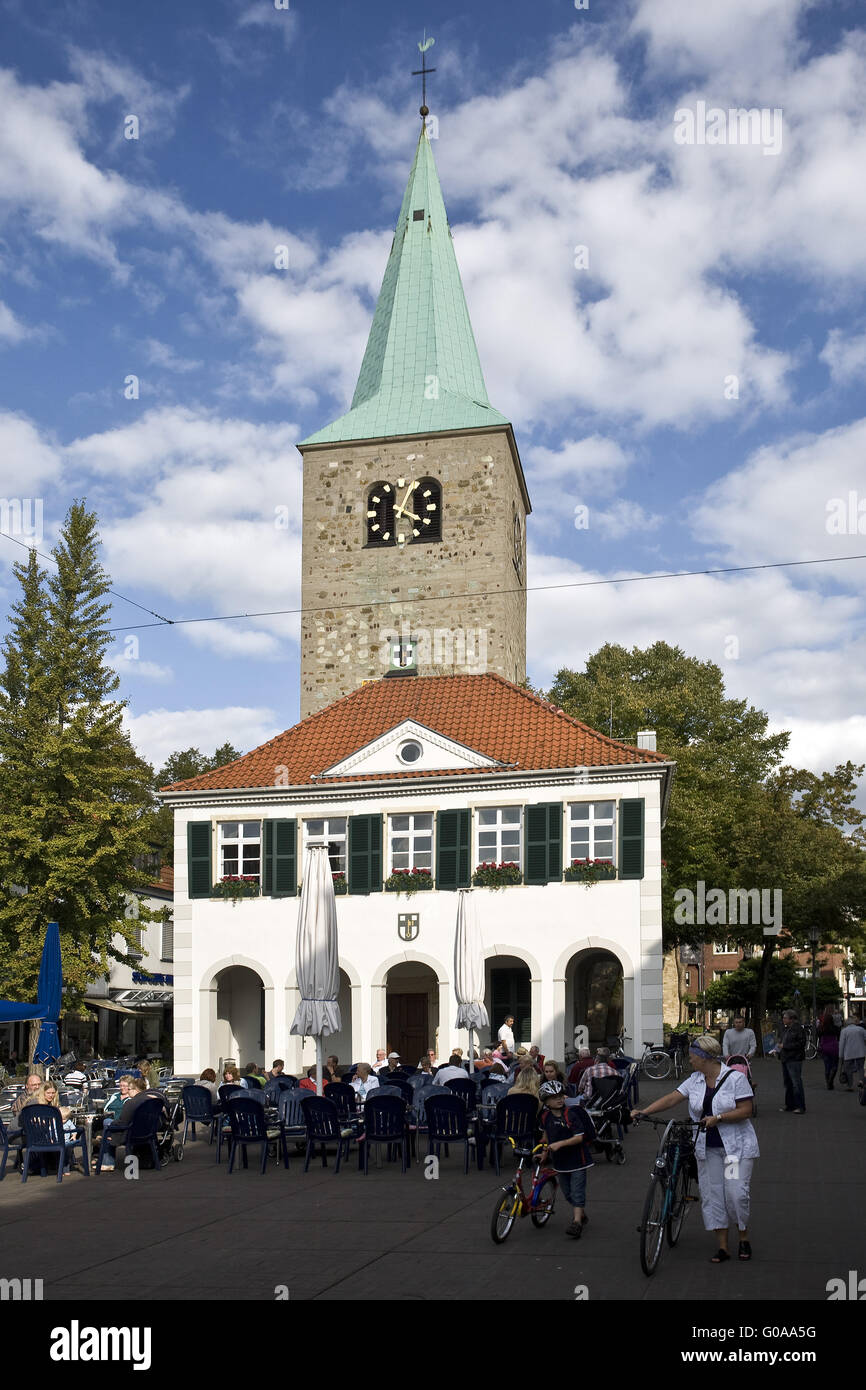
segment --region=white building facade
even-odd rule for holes
[[[518,865],[504,874],[523,880],[500,887],[474,886],[469,899],[481,931],[492,1039],[507,1012],[514,1015],[517,1041],[537,1043],[545,1054],[562,1060],[581,1024],[596,1044],[623,1029],[636,1046],[662,1036],[661,831],[673,768],[661,755],[604,738],[505,680],[489,676],[386,680],[369,684],[232,765],[162,792],[175,811],[174,1060],[178,1071],[193,1072],[227,1058],[267,1064],[281,1056],[293,1072],[313,1060],[313,1048],[288,1032],[299,1000],[294,966],[299,882],[306,845],[327,842],[337,887],[342,1029],[328,1044],[343,1062],[373,1060],[377,1048],[397,1049],[412,1066],[429,1046],[441,1057],[468,1041],[454,1026],[453,957],[459,886],[468,886],[481,863]],[[430,887],[410,894],[385,889],[393,871],[412,871]],[[234,902],[218,898],[224,879],[246,876],[254,896]],[[597,860],[598,881],[569,880],[574,861]],[[563,751],[593,756],[563,767]]]

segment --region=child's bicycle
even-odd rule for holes
[[[514,1139],[509,1140],[519,1159],[512,1181],[497,1199],[491,1222],[491,1237],[495,1243],[503,1243],[510,1233],[517,1218],[530,1215],[533,1225],[537,1227],[545,1226],[553,1213],[558,1183],[553,1171],[542,1165],[540,1159],[536,1160],[531,1190],[528,1195],[524,1193],[522,1183],[523,1164],[527,1158],[535,1159],[538,1154],[547,1148],[546,1143],[537,1144],[533,1149],[517,1149]]]

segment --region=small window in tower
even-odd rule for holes
[[[373,485],[367,494],[366,527],[367,544],[378,546],[395,544],[394,516],[395,496],[392,484],[383,481]]]
[[[434,478],[422,478],[413,492],[413,508],[415,515],[413,526],[413,543],[419,543],[442,540],[442,500],[441,485]]]
[[[424,217],[424,209],[417,209],[413,211],[413,221],[423,221]]]

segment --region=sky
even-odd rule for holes
[[[866,109],[866,38],[858,5],[790,0],[536,0],[436,0],[156,0],[133,8],[106,0],[0,1],[0,614],[18,593],[11,568],[29,542],[48,552],[72,500],[83,496],[99,516],[104,562],[116,592],[112,654],[134,744],[157,766],[176,748],[253,747],[297,721],[300,700],[297,615],[167,626],[152,614],[176,619],[299,608],[301,460],[294,444],[348,408],[419,132],[419,40],[429,35],[434,150],[490,399],[513,423],[534,509],[528,523],[529,680],[541,687],[609,641],[642,647],[661,639],[722,666],[728,691],[767,710],[773,728],[791,730],[788,760],[816,771],[866,756],[866,560],[838,561],[866,552]],[[835,563],[590,587],[551,586],[808,559]]]

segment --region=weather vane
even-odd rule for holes
[[[435,43],[435,38],[427,38],[425,29],[423,40],[417,45],[422,55],[422,68],[414,71],[412,75],[422,75],[422,104],[420,108],[420,114],[426,127],[426,118],[429,114],[426,96],[426,86],[427,76],[435,72],[436,68],[428,68],[426,64],[426,53]]]

